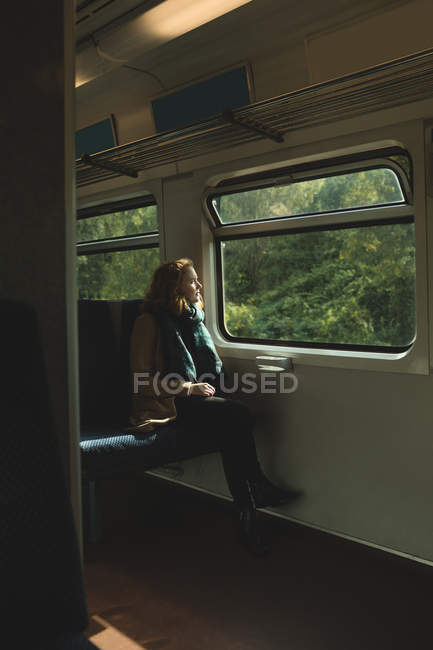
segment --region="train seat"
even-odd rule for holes
[[[153,433],[134,435],[128,432],[128,418],[130,407],[129,341],[134,321],[138,314],[140,301],[87,301],[79,301],[79,339],[81,431],[80,440],[83,473],[86,478],[94,480],[134,470],[140,470],[156,466],[167,459],[171,427],[158,428],[158,436]]]
[[[114,301],[80,300],[78,308],[79,338],[80,390],[81,433],[80,442],[83,484],[85,536],[89,541],[96,542],[102,537],[101,504],[101,479],[120,478],[217,450],[205,447],[201,450],[189,449],[187,444],[183,447],[175,442],[177,428],[175,423],[159,427],[157,433],[134,435],[128,431],[128,419],[131,393],[129,357],[130,337],[134,321],[139,313],[140,300]]]

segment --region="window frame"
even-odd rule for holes
[[[222,242],[266,236],[363,227],[401,223],[411,223],[415,226],[413,183],[413,165],[410,153],[406,149],[392,148],[390,155],[406,155],[410,164],[410,180],[399,163],[383,158],[376,155],[367,155],[363,161],[353,159],[338,165],[324,165],[324,161],[307,165],[309,169],[304,169],[287,177],[288,168],[278,169],[276,174],[267,174],[266,183],[260,183],[260,175],[246,182],[241,176],[236,183],[220,182],[217,186],[207,190],[203,198],[203,202],[213,231],[215,256],[217,293],[216,309],[218,330],[224,342],[264,348],[289,348],[302,350],[312,353],[319,351],[327,353],[348,354],[356,353],[378,355],[390,358],[398,358],[408,353],[415,344],[417,337],[417,326],[415,322],[415,335],[412,341],[404,346],[383,346],[331,343],[274,339],[257,339],[233,336],[225,328],[222,247]],[[289,216],[259,219],[248,222],[222,223],[212,205],[212,199],[223,194],[232,194],[250,189],[260,189],[281,184],[288,178],[299,181],[334,176],[336,170],[340,174],[378,168],[389,168],[396,173],[405,202],[375,205],[356,208],[341,209],[310,214],[306,213]],[[414,231],[414,245],[416,240]]]
[[[115,202],[103,203],[94,205],[77,210],[77,221],[85,219],[144,207],[157,206],[157,202],[153,195],[145,195],[144,197],[123,200]],[[104,239],[90,240],[77,242],[77,248],[84,245],[87,247],[86,250],[90,250],[90,245],[94,244],[101,245],[107,242],[118,242],[121,248],[128,246],[127,240],[136,240],[132,243],[135,248],[139,247],[138,239],[155,237],[159,239],[159,234],[158,229],[144,233],[137,233],[115,237],[109,237]]]
[[[84,255],[94,255],[106,253],[122,252],[132,250],[143,250],[147,249],[160,248],[160,230],[156,230],[141,234],[124,235],[117,237],[108,237],[104,239],[84,241],[76,243],[76,249],[77,257]],[[77,210],[77,221],[83,219],[119,212],[130,210],[143,207],[156,206],[158,211],[158,206],[156,198],[152,194],[148,194],[141,197],[137,197],[130,199],[106,202],[97,204]],[[78,283],[76,288],[79,290]]]
[[[285,168],[282,172],[269,177],[261,183],[253,180],[244,182],[240,181],[228,187],[223,183],[218,184],[217,188],[207,191],[205,201],[207,210],[212,220],[211,225],[216,229],[233,225],[245,225],[253,223],[269,223],[279,219],[289,219],[302,218],[319,215],[324,216],[328,214],[344,214],[348,212],[368,211],[376,208],[393,207],[413,204],[413,190],[410,181],[401,166],[397,163],[386,158],[375,158],[371,161],[366,160],[364,166],[357,162],[333,165],[325,169],[329,170],[324,173],[316,166],[308,170],[291,172],[288,170],[295,168]],[[233,222],[229,223],[221,221],[217,212],[212,203],[214,198],[226,195],[231,195],[244,192],[248,190],[255,190],[324,178],[339,176],[346,174],[366,171],[376,169],[389,169],[394,172],[399,180],[404,199],[402,202],[376,204],[311,213],[306,212],[292,215],[285,215],[281,217],[266,217],[252,221]],[[411,162],[409,154],[405,152]],[[218,187],[223,188],[218,191]]]

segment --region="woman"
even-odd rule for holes
[[[176,419],[176,426],[163,428],[172,452],[185,458],[216,451],[221,451],[226,479],[239,515],[239,529],[242,540],[252,552],[259,554],[266,552],[267,545],[257,525],[254,509],[286,503],[293,495],[272,485],[264,475],[258,462],[252,430],[253,424],[249,410],[239,401],[225,398],[218,386],[223,366],[204,322],[203,304],[200,291],[202,286],[190,259],[179,259],[161,265],[155,272],[144,300],[143,314],[136,319],[131,338],[131,367],[134,379],[134,389],[132,401],[131,425],[135,431],[145,433]]]

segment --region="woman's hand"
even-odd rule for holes
[[[191,384],[189,395],[213,396],[215,392],[215,388],[211,385],[207,383],[195,383]]]

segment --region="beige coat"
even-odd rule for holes
[[[142,433],[154,430],[156,426],[165,424],[177,417],[174,400],[176,396],[188,396],[190,391],[191,383],[172,379],[169,387],[163,377],[163,354],[160,330],[153,316],[148,313],[144,313],[136,319],[132,330],[130,356],[132,391],[132,406],[130,420],[131,430]]]

